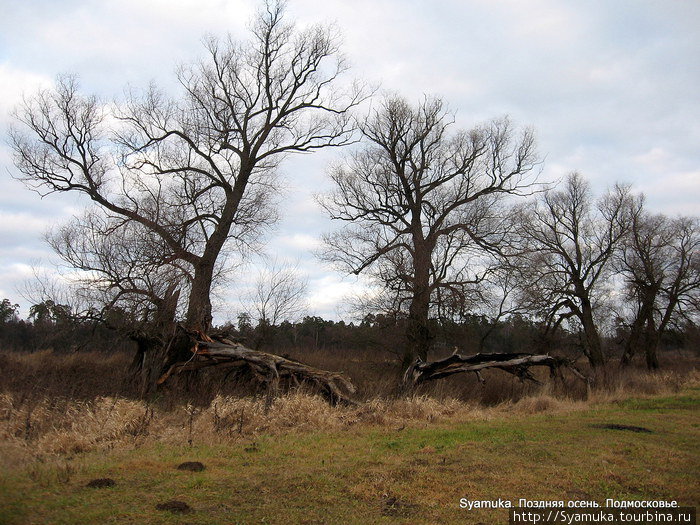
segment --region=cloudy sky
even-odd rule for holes
[[[516,123],[536,128],[540,153],[545,157],[543,177],[552,181],[575,169],[585,174],[597,192],[616,181],[628,182],[647,195],[651,209],[671,214],[700,214],[700,2],[694,0],[357,0],[289,0],[289,15],[301,26],[316,22],[334,23],[342,35],[344,52],[352,65],[352,75],[417,101],[424,94],[441,95],[455,112],[458,126],[469,127],[494,117],[509,115]],[[66,0],[0,0],[0,131],[4,139],[0,147],[0,296],[21,303],[23,316],[29,308],[18,292],[35,267],[52,271],[55,262],[41,237],[49,226],[64,221],[84,205],[83,201],[54,197],[40,198],[10,177],[14,170],[5,139],[10,111],[25,94],[52,83],[57,73],[79,73],[83,89],[109,99],[119,97],[126,85],[143,86],[151,81],[173,87],[173,68],[202,56],[201,40],[204,34],[246,36],[247,22],[259,4],[248,0],[121,0],[117,2]],[[333,227],[314,202],[311,193],[327,188],[326,167],[337,151],[291,158],[282,168],[289,185],[284,197],[283,219],[269,242],[269,253],[297,263],[309,280],[311,313],[336,318],[343,297],[361,284],[324,267],[311,256],[320,233]],[[216,320],[234,319],[239,307],[236,288],[224,291]]]

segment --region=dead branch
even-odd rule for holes
[[[562,367],[569,369],[573,374],[583,380],[587,381],[584,375],[567,359],[553,356],[522,353],[479,353],[469,356],[464,356],[456,353],[447,358],[432,362],[425,362],[418,358],[404,373],[404,383],[414,386],[424,382],[434,380],[458,373],[467,372],[475,372],[480,379],[480,371],[489,368],[496,368],[517,376],[522,380],[527,380],[539,383],[530,371],[530,367],[537,366],[545,366],[549,368],[552,376]]]

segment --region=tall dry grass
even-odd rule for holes
[[[612,367],[596,374],[592,386],[572,377],[549,379],[545,373],[540,374],[541,385],[521,383],[515,378],[500,371],[486,371],[484,385],[470,375],[456,376],[424,386],[411,396],[398,396],[393,388],[396,380],[383,369],[372,369],[371,364],[355,362],[351,377],[367,367],[362,402],[357,406],[332,406],[309,390],[298,388],[288,391],[269,404],[263,392],[236,390],[235,384],[227,390],[215,379],[201,380],[208,395],[193,394],[187,397],[174,389],[149,400],[137,399],[128,385],[129,356],[92,354],[57,355],[47,352],[31,354],[0,354],[0,467],[48,457],[59,458],[86,452],[138,446],[155,442],[175,444],[214,444],[253,439],[256,435],[300,431],[335,431],[364,425],[401,427],[408,424],[425,424],[448,420],[460,421],[486,419],[506,414],[568,411],[582,409],[593,403],[614,401],[631,397],[675,393],[687,386],[700,384],[697,364],[690,356],[682,363],[666,363],[666,368],[656,374],[634,368],[622,370]],[[329,357],[317,356],[318,361],[332,369]]]
[[[112,397],[100,397],[90,401],[67,401],[59,403],[47,398],[28,403],[11,394],[0,394],[0,454],[3,463],[21,463],[31,459],[70,456],[84,452],[136,447],[155,442],[177,445],[216,444],[248,440],[258,435],[295,431],[330,431],[346,429],[361,425],[401,426],[408,423],[433,422],[457,416],[479,418],[488,417],[489,410],[454,400],[442,401],[423,396],[390,400],[373,400],[357,406],[332,406],[319,396],[304,392],[294,392],[278,397],[269,406],[263,398],[217,396],[208,407],[198,407],[190,404],[169,408],[146,402]]]

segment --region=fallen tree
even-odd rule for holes
[[[178,326],[179,335],[176,340],[189,342],[190,357],[186,360],[172,363],[157,380],[157,385],[163,385],[171,376],[187,371],[192,371],[210,367],[247,368],[258,381],[266,385],[271,397],[278,391],[280,380],[289,380],[293,385],[311,384],[333,403],[357,404],[350,396],[356,392],[354,385],[343,374],[318,369],[297,361],[280,356],[250,349],[225,337],[209,336],[200,331],[194,331]]]
[[[482,383],[484,381],[480,374],[481,370],[493,368],[499,369],[517,376],[522,380],[528,380],[536,383],[540,383],[531,373],[530,368],[536,366],[545,366],[549,368],[552,377],[563,367],[568,369],[577,377],[587,382],[587,378],[567,359],[543,354],[511,353],[479,353],[467,356],[456,353],[440,361],[426,362],[419,358],[405,371],[403,379],[404,384],[415,386],[425,382],[442,378],[458,373],[469,372],[474,372]]]

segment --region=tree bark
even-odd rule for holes
[[[182,357],[180,345],[174,345],[175,319],[180,292],[173,283],[166,291],[163,298],[158,301],[156,313],[152,322],[130,333],[130,338],[137,343],[137,352],[132,365],[133,376],[140,394],[143,396],[155,391],[157,381],[165,368]]]
[[[626,343],[625,349],[621,361],[621,365],[626,366],[630,364],[632,359],[638,348],[643,348],[647,357],[651,351],[655,356],[655,349],[648,348],[650,344],[654,344],[649,337],[650,331],[655,331],[654,316],[654,305],[658,292],[658,286],[647,286],[642,287],[641,303],[640,307],[631,327],[630,335]],[[646,361],[649,362],[649,356]]]
[[[660,339],[660,334],[654,323],[653,314],[653,310],[648,313],[647,319],[644,344],[644,349],[646,365],[649,370],[657,370],[659,366],[657,351]]]
[[[632,359],[641,343],[642,335],[642,330],[644,322],[642,317],[639,315],[635,319],[630,329],[630,334],[626,341],[623,353],[621,357],[621,366],[627,366],[631,364]]]
[[[597,367],[604,366],[606,361],[602,348],[601,341],[593,317],[592,306],[590,300],[586,296],[581,299],[581,315],[580,319],[582,323],[583,327],[585,341],[585,345],[587,356],[592,367]]]
[[[667,305],[662,317],[657,328],[654,318],[654,313],[653,309],[649,309],[646,316],[646,326],[645,357],[647,368],[650,370],[655,370],[659,368],[658,353],[658,348],[662,335],[665,331],[671,319],[673,313],[677,305],[677,300],[672,298]]]
[[[408,367],[416,358],[427,360],[429,348],[432,340],[432,335],[428,324],[429,320],[430,297],[429,276],[430,261],[429,254],[422,244],[416,242],[416,253],[414,257],[414,268],[413,293],[409,309],[407,332],[408,345],[404,353],[402,363],[404,368]]]
[[[423,300],[419,297],[414,297],[410,306],[408,319],[407,332],[408,345],[404,353],[402,363],[404,368],[408,366],[417,358],[427,361],[428,351],[432,338],[428,323],[429,302]]]
[[[645,356],[647,368],[650,370],[656,370],[659,368],[659,364],[657,352],[659,337],[658,339],[658,334],[655,333],[650,339],[645,346]]]
[[[212,320],[212,306],[210,297],[213,278],[213,273],[214,265],[204,262],[196,266],[190,292],[186,317],[186,325],[191,329],[207,332],[211,326]]]

